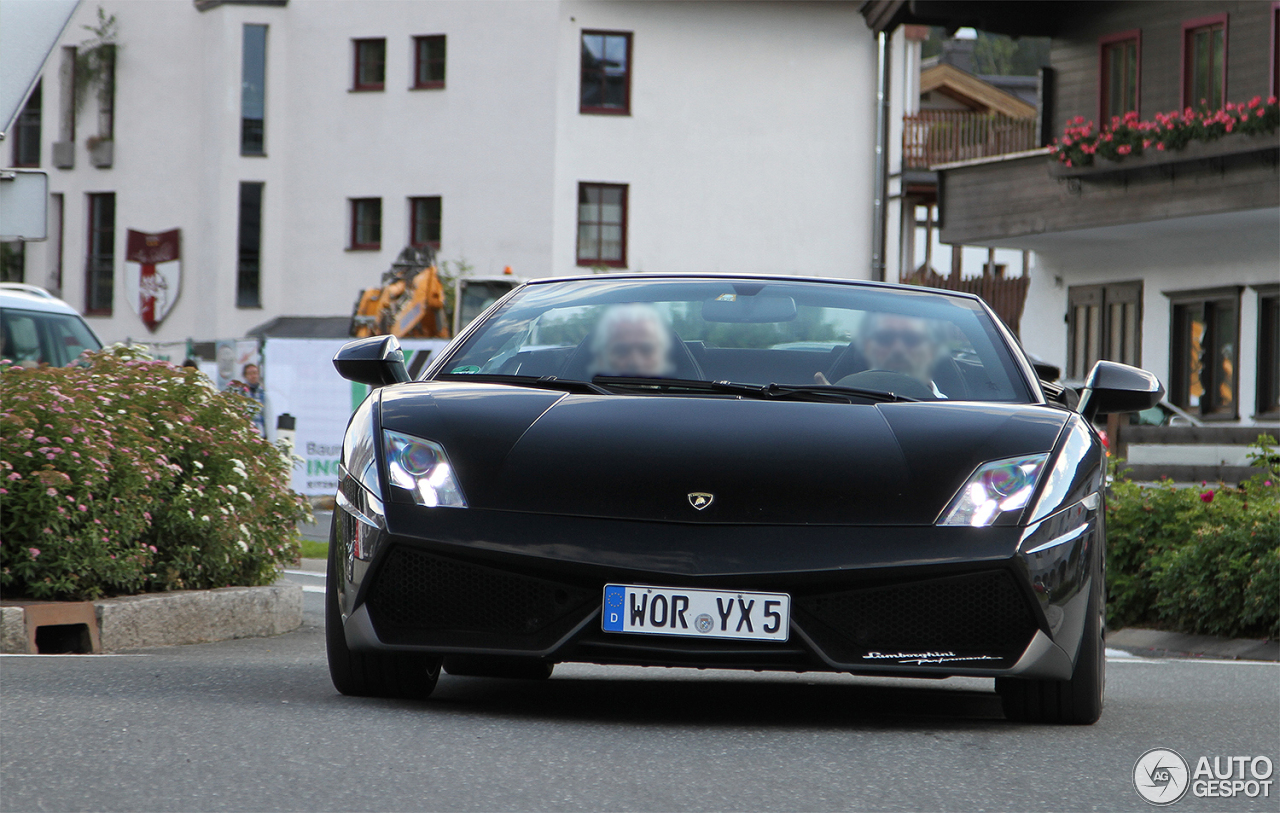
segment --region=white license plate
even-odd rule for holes
[[[602,628],[608,632],[659,634],[710,638],[788,641],[790,596],[786,594],[675,588],[636,585],[605,585]]]

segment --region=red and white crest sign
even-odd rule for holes
[[[154,331],[176,302],[181,285],[180,229],[157,233],[145,233],[129,229],[127,233],[125,285],[126,300],[150,330]]]

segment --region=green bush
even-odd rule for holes
[[[307,501],[289,489],[290,463],[250,426],[256,403],[239,395],[215,392],[199,372],[148,359],[136,349],[117,347],[91,355],[74,367],[25,369],[4,362],[0,368],[0,584],[7,594],[44,599],[81,599],[154,591],[265,584],[276,580],[278,567],[297,558],[297,522],[311,515]]]
[[[1221,484],[1181,489],[1171,484],[1141,486],[1118,474],[1108,504],[1108,625],[1114,628],[1139,624],[1189,633],[1237,637],[1275,637],[1280,634],[1280,472],[1272,470],[1234,488]],[[1275,464],[1264,435],[1256,461]]]

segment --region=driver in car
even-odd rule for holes
[[[623,304],[611,306],[598,323],[592,341],[593,361],[590,371],[591,375],[609,375],[658,377],[669,376],[675,368],[670,358],[672,333],[661,313],[648,304]]]
[[[929,389],[936,398],[947,398],[932,380],[931,371],[938,358],[939,345],[934,333],[924,318],[888,313],[871,313],[863,320],[859,334],[861,351],[869,366],[869,371],[888,371],[911,377]],[[818,384],[830,384],[822,372],[814,375]],[[844,384],[853,376],[847,376],[836,384]]]

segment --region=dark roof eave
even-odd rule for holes
[[[1077,0],[1020,0],[1016,2],[997,0],[978,0],[974,2],[955,2],[951,0],[867,0],[860,9],[868,26],[877,33],[890,33],[900,25],[909,24],[940,26],[952,31],[962,27],[972,27],[986,32],[1014,36],[1056,36],[1071,18],[1083,13],[1084,3]]]
[[[249,337],[261,339],[274,338],[307,338],[330,339],[350,337],[350,317],[342,316],[280,316],[253,328],[246,333]]]

